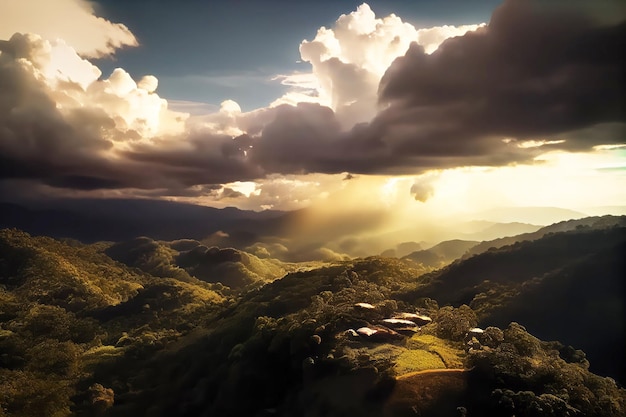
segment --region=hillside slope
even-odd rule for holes
[[[405,294],[406,299],[433,298],[441,304],[459,305],[468,304],[477,312],[481,323],[502,325],[514,320],[526,326],[530,332],[548,340],[557,340],[588,352],[594,371],[626,382],[625,362],[620,352],[626,351],[624,323],[625,304],[623,279],[626,268],[623,255],[626,251],[626,228],[620,227],[596,230],[582,227],[569,232],[548,234],[536,240],[520,242],[489,251],[454,263],[442,270],[426,275],[415,290]]]
[[[402,258],[405,259],[409,259],[428,267],[440,268],[459,258],[470,249],[480,243],[476,241],[460,240],[451,240],[442,242],[428,249],[415,251]]]
[[[552,283],[551,291],[572,291],[558,271],[578,271],[575,258],[614,269],[623,240],[623,229],[558,234],[494,251],[454,264],[439,273],[425,275],[413,262],[377,257],[344,261],[290,273],[282,278],[233,296],[222,292],[224,285],[205,282],[185,272],[168,276],[176,267],[150,262],[171,255],[167,248],[181,253],[199,246],[189,240],[166,243],[140,239],[121,252],[146,270],[129,267],[106,256],[111,243],[84,244],[32,236],[17,230],[0,230],[0,414],[13,417],[50,416],[255,416],[406,416],[418,414],[431,416],[494,415],[539,416],[622,416],[626,410],[626,391],[612,380],[589,372],[597,358],[557,342],[542,342],[515,321],[506,324],[504,313],[527,314],[504,292],[487,292],[477,305],[444,306],[469,293],[460,276],[450,280],[450,293],[438,290],[438,279],[460,267],[472,283],[472,268],[522,279],[527,271],[550,269],[538,283]],[[521,269],[513,261],[543,254],[553,256]],[[520,297],[537,297],[528,283],[513,295]],[[420,296],[430,288],[440,300]],[[487,328],[475,329],[481,320]]]
[[[221,248],[214,246],[208,247],[197,240],[187,239],[169,242],[163,241],[156,241],[147,237],[139,237],[131,240],[113,244],[104,251],[108,256],[129,266],[136,267],[154,276],[175,278],[189,282],[193,277],[209,283],[218,283],[236,290],[249,289],[255,286],[260,286],[283,276],[289,271],[295,270],[298,266],[269,258],[260,258],[252,254],[232,248]]]
[[[83,407],[88,415],[95,415],[100,400],[107,404],[113,400],[112,393],[99,385],[87,382],[111,362],[122,363],[158,350],[197,327],[201,320],[228,300],[208,284],[196,279],[186,282],[171,278],[158,278],[116,262],[104,254],[102,245],[85,245],[75,241],[59,241],[45,237],[32,237],[20,230],[0,230],[0,415],[31,417],[36,416],[74,416],[71,408],[81,404],[71,398],[91,391],[95,397]]]
[[[480,253],[487,251],[492,248],[498,248],[524,241],[529,241],[539,239],[547,234],[554,233],[572,231],[579,229],[597,230],[609,228],[617,226],[622,227],[626,227],[626,216],[615,216],[608,215],[604,216],[587,217],[580,219],[563,221],[543,227],[534,232],[515,235],[482,242],[469,249],[462,258],[467,258]]]
[[[203,335],[148,360],[133,374],[132,400],[108,410],[110,416],[133,416],[145,409],[157,416],[238,415],[281,416],[305,415],[312,416],[410,416],[418,412],[423,415],[458,416],[461,408],[469,415],[507,415],[507,409],[514,407],[518,416],[584,415],[589,416],[619,416],[626,408],[626,391],[617,387],[614,381],[591,374],[583,354],[557,343],[546,343],[532,336],[519,324],[511,323],[499,328],[492,326],[468,339],[469,330],[477,324],[477,316],[469,306],[440,307],[432,300],[421,300],[416,303],[400,300],[393,294],[402,294],[415,284],[414,270],[399,260],[374,257],[289,275],[249,294],[208,322]],[[432,317],[418,329],[391,331],[386,320],[392,316],[416,313]]]

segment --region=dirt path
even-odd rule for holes
[[[447,416],[458,415],[457,406],[464,404],[464,397],[467,391],[467,376],[469,369],[456,368],[448,369],[431,369],[407,373],[396,378],[396,384],[385,404],[383,415],[387,417],[402,415],[428,415]]]
[[[449,369],[445,368],[440,369],[431,369],[419,371],[412,372],[398,376],[396,379],[399,380],[410,378],[421,375],[432,374],[446,374],[450,373],[457,374],[461,374],[465,373],[469,371],[469,369],[459,368],[451,368]]]

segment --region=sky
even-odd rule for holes
[[[561,207],[596,214],[626,206],[626,137],[624,103],[625,6],[619,1],[404,1],[233,1],[0,0],[0,200],[11,201],[57,198],[154,198],[252,210],[316,208],[321,215],[335,211],[385,213],[395,228],[414,218],[468,215],[500,207],[537,206]]]
[[[331,27],[340,15],[355,11],[362,2],[342,0],[304,1],[271,0],[267,1],[203,1],[193,0],[184,2],[139,0],[131,2],[120,0],[100,0],[97,8],[101,16],[116,22],[122,22],[130,28],[142,47],[122,50],[116,53],[116,60],[99,60],[98,64],[106,74],[120,64],[134,76],[152,74],[162,81],[159,93],[171,100],[191,100],[216,105],[227,99],[235,100],[245,112],[266,106],[287,90],[280,82],[272,82],[276,75],[297,71],[310,71],[310,65],[302,60],[299,50],[301,40],[312,38],[321,26]],[[431,0],[413,1],[384,0],[369,2],[369,6],[381,17],[394,13],[416,25],[429,26],[486,22],[498,1],[476,1],[471,5],[465,1],[451,1],[444,5],[440,2]]]

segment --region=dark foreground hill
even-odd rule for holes
[[[617,227],[596,230],[590,227],[580,227],[569,232],[551,233],[532,241],[523,241],[489,251],[453,264],[446,268],[424,276],[421,285],[409,294],[409,299],[430,297],[442,303],[457,306],[467,304],[475,310],[481,324],[505,325],[514,320],[524,325],[532,333],[547,340],[557,340],[584,350],[592,360],[592,370],[626,382],[626,361],[623,354],[626,350],[625,309],[626,227]]]
[[[421,276],[421,270],[401,260],[375,257],[341,262],[291,273],[262,286],[237,294],[221,284],[203,281],[188,272],[170,275],[176,265],[166,264],[158,277],[147,272],[151,263],[141,263],[141,255],[161,252],[166,245],[143,240],[119,249],[118,255],[139,255],[122,260],[143,270],[110,259],[111,244],[84,245],[76,242],[33,237],[16,230],[0,231],[0,415],[15,416],[483,416],[622,416],[626,410],[626,391],[612,379],[590,373],[596,359],[558,341],[545,342],[530,334],[515,318],[504,324],[504,311],[516,312],[513,300],[526,297],[526,283],[517,294],[489,287],[477,305],[466,290],[485,283],[469,273],[482,268],[485,277],[506,287],[509,281],[496,279],[498,273],[527,283],[525,272],[547,270],[538,283],[553,283],[550,292],[560,292],[562,282],[551,280],[560,269],[574,271],[577,258],[590,266],[604,264],[598,275],[618,266],[617,257],[623,229],[553,235],[519,246],[527,249],[505,248],[460,262],[437,274]],[[443,291],[437,283],[456,268],[468,268]],[[514,256],[538,261],[522,271]],[[187,241],[174,244],[178,253],[193,250]],[[601,339],[607,335],[601,331],[593,336]],[[500,259],[510,252],[518,255]]]

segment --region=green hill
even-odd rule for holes
[[[71,408],[77,404],[71,398],[90,387],[80,385],[94,375],[95,369],[114,361],[130,360],[140,352],[158,350],[195,328],[205,316],[225,302],[226,298],[201,281],[192,284],[169,278],[157,278],[114,261],[103,253],[103,245],[86,245],[73,241],[59,241],[44,237],[32,237],[20,230],[0,230],[0,415],[21,416],[65,416],[73,414]]]
[[[187,282],[195,282],[199,280],[211,283],[218,283],[236,290],[258,286],[284,276],[287,272],[297,269],[298,265],[282,262],[278,260],[269,258],[260,258],[252,254],[232,248],[219,248],[215,246],[207,247],[198,241],[189,239],[169,242],[155,240],[145,237],[139,237],[132,240],[116,243],[107,248],[105,253],[112,258],[132,267],[136,267],[155,276],[175,278]]]
[[[116,244],[100,243],[90,245],[29,235],[17,230],[0,230],[0,416],[296,416],[406,416],[511,415],[522,416],[622,416],[626,410],[626,391],[610,379],[589,372],[601,359],[556,341],[547,343],[530,334],[520,323],[531,316],[526,303],[548,304],[546,293],[558,301],[541,307],[543,316],[565,321],[557,305],[580,324],[582,319],[563,301],[571,299],[576,308],[585,308],[583,292],[602,318],[616,312],[613,302],[619,299],[610,270],[619,269],[623,250],[624,228],[561,233],[487,252],[430,274],[417,263],[391,258],[371,257],[293,270],[280,279],[264,279],[260,271],[280,263],[258,264],[244,252],[205,247],[193,240],[166,242],[142,238]],[[260,278],[234,291],[222,284],[212,265],[226,262],[243,265]],[[586,331],[562,324],[562,338]],[[598,331],[594,335],[600,347],[611,332]],[[578,284],[593,270],[593,288]]]

